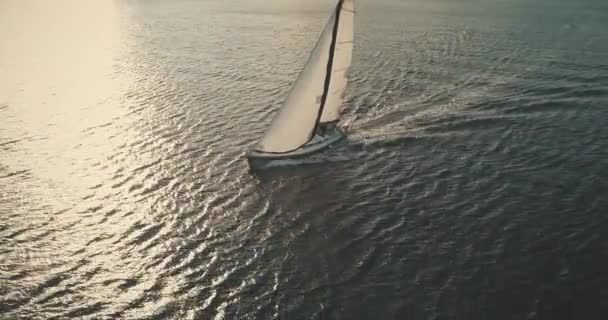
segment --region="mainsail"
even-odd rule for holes
[[[256,150],[271,153],[285,153],[298,149],[311,140],[319,123],[333,122],[338,120],[348,80],[348,73],[351,64],[354,35],[354,0],[340,0],[322,33],[320,38],[293,86],[279,113],[272,123],[269,129],[259,143]]]

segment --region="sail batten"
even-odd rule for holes
[[[354,36],[353,28],[354,22],[354,16],[352,12],[354,5],[353,0],[340,0],[323,31],[320,38],[315,46],[275,119],[266,133],[257,146],[255,150],[273,153],[284,153],[298,149],[310,141],[313,137],[319,123],[337,121],[343,101],[343,94],[338,95],[333,93],[343,93],[348,82],[347,70],[350,68]]]

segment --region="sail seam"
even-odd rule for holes
[[[312,138],[316,132],[318,128],[324,109],[328,96],[331,79],[335,47],[336,47],[337,37],[339,26],[340,12],[343,8],[343,0],[339,0],[336,9],[336,15],[334,27],[332,33],[332,38],[330,46],[328,63],[326,75],[322,97],[321,105],[319,109],[316,121],[310,136]]]

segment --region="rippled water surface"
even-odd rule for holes
[[[242,156],[263,134],[307,56],[327,18],[332,1],[193,0],[57,1],[5,0],[0,2],[0,310],[2,319],[525,319],[539,313],[543,319],[605,319],[608,309],[608,29],[608,4],[603,0],[474,1],[462,0],[359,0],[353,75],[342,122],[350,132],[347,140],[301,164],[252,173]]]

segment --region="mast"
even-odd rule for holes
[[[326,100],[320,120],[320,123],[338,122],[340,116],[342,107],[345,99],[345,95],[349,79],[350,70],[352,62],[352,54],[354,46],[354,18],[355,14],[354,7],[354,0],[343,0],[341,10],[338,12],[339,16],[339,21],[337,33],[335,39],[335,46],[332,54],[333,58],[330,84]]]
[[[321,98],[321,103],[312,133],[313,135],[317,130],[327,101],[332,73],[333,64],[336,44],[337,39],[338,29],[340,18],[340,14],[343,4],[344,0],[339,0],[335,12],[336,17],[333,28],[330,49],[329,57],[328,61],[323,94]]]

